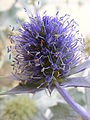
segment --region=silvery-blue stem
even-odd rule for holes
[[[72,100],[74,99],[72,99],[64,88],[65,87],[60,86],[56,81],[55,85],[56,83],[56,87],[58,91],[63,97],[68,104],[79,114],[80,114],[81,118],[82,116],[84,120],[89,120],[90,119],[90,115],[86,112],[88,111],[84,111],[86,110],[79,105]]]

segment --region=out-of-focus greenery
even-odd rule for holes
[[[68,90],[69,93],[72,98],[79,104],[83,106],[85,106],[85,96],[83,92],[78,90],[77,88],[72,88]]]
[[[18,96],[16,97],[15,97],[11,99],[5,103],[4,108],[2,114],[2,120],[32,120],[35,115],[36,111],[35,103],[34,100],[30,100],[30,98],[25,96]]]
[[[8,44],[9,44],[8,36],[9,28],[8,30],[9,26],[9,25],[14,24],[15,26],[16,17],[16,13],[19,12],[17,11],[21,9],[19,8],[18,8],[14,5],[16,5],[16,0],[15,3],[11,6],[12,7],[5,11],[0,11],[0,68],[2,68],[5,63],[5,65],[9,62],[10,62],[8,58],[7,49]]]
[[[50,107],[49,107],[52,114],[51,118],[49,119],[52,120],[82,120],[82,119],[69,105],[64,102],[57,102],[57,104]],[[83,106],[85,106],[85,97],[83,92],[78,90],[77,88],[72,88],[68,90],[68,92],[75,101],[79,104]]]
[[[74,111],[73,110],[70,106],[64,103],[59,103],[56,105],[51,107],[50,109],[53,114],[53,115],[50,120],[80,120],[80,116],[78,116],[78,114]]]

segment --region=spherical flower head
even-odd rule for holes
[[[1,114],[2,118],[2,120],[21,120],[19,119],[24,120],[28,120],[33,119],[36,113],[36,108],[35,104],[33,100],[30,100],[30,98],[26,96],[18,96],[16,97],[15,97],[11,99],[7,102],[5,104],[3,110]]]
[[[15,31],[15,30],[10,34],[11,44],[11,50],[13,58],[13,66],[14,74],[17,78],[19,80],[22,82],[40,84],[41,87],[43,85],[51,87],[54,83],[54,80],[56,80],[60,83],[62,82],[61,78],[64,78],[69,75],[72,69],[79,64],[82,59],[83,52],[84,46],[84,41],[83,37],[79,34],[78,25],[68,14],[59,18],[57,13],[55,17],[49,16],[45,14],[41,17],[38,13],[34,16],[29,16],[29,21],[25,22],[23,22],[19,28]]]

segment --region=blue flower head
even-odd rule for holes
[[[74,103],[72,99],[68,95],[64,89],[64,87],[76,86],[83,87],[88,87],[90,86],[90,82],[88,82],[89,77],[68,77],[71,75],[82,71],[89,67],[90,67],[90,62],[89,60],[83,63],[82,64],[82,59],[84,55],[84,50],[85,44],[83,36],[79,34],[78,24],[67,14],[59,18],[57,13],[55,17],[49,16],[45,14],[44,13],[42,17],[37,12],[35,16],[29,15],[29,21],[25,22],[24,22],[15,30],[13,29],[10,34],[9,37],[11,41],[11,45],[9,49],[12,55],[13,59],[12,65],[13,67],[13,74],[17,80],[21,81],[22,86],[23,85],[27,85],[30,89],[30,84],[32,89],[32,92],[36,92],[41,89],[46,88],[48,89],[51,94],[52,90],[52,89],[56,87],[59,92],[64,98],[71,106],[74,109],[84,118],[88,118],[90,117],[87,112],[84,112],[80,106],[78,108],[78,105]],[[28,88],[24,86],[26,88],[24,89]]]
[[[84,45],[84,38],[79,35],[79,31],[77,28],[78,26],[74,19],[70,19],[70,16],[66,14],[65,16],[58,18],[57,16],[55,17],[50,17],[46,15],[45,15],[42,17],[38,14],[37,13],[35,17],[30,17],[30,20],[31,21],[22,23],[20,28],[18,28],[14,34],[10,36],[14,52],[13,53],[13,65],[14,73],[18,80],[20,80],[22,82],[27,81],[25,82],[32,83],[36,83],[36,84],[40,82],[40,84],[48,86],[52,86],[54,80],[55,80],[61,83],[61,78],[64,78],[70,74],[70,72],[73,68],[74,67],[79,64],[82,58],[83,51]]]

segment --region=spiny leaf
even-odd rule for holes
[[[6,92],[0,93],[0,95],[12,95],[16,94],[29,93],[35,93],[39,91],[46,89],[44,88],[36,88],[38,87],[34,84],[20,84],[10,90]]]

